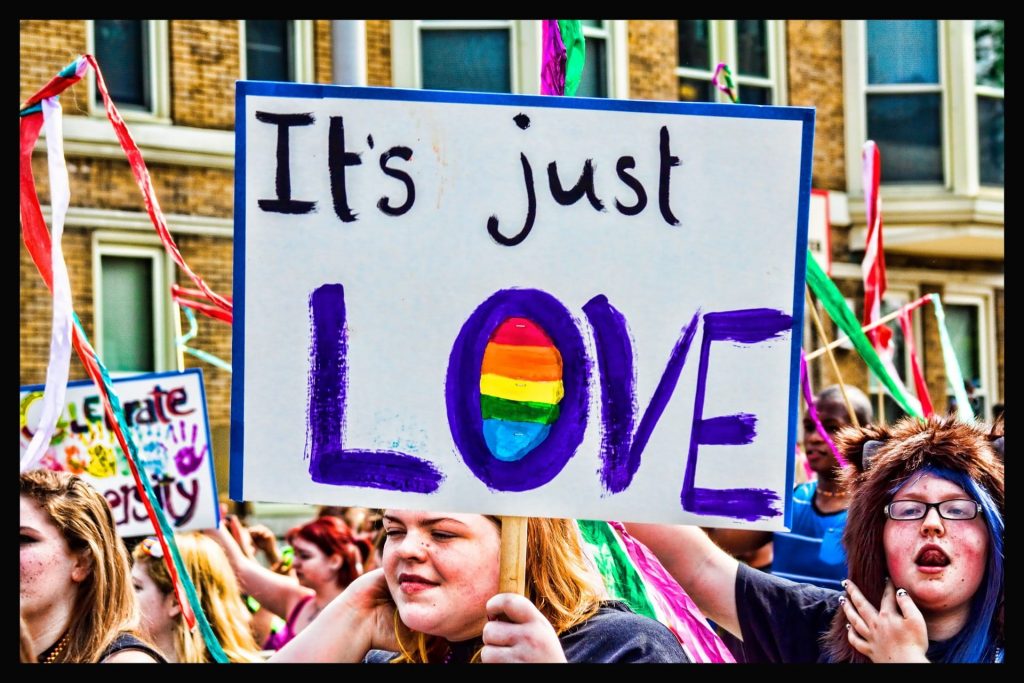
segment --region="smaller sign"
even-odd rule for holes
[[[808,226],[808,248],[824,272],[831,276],[831,251],[829,191],[820,189],[812,189],[811,196]]]
[[[219,508],[202,374],[198,368],[184,371],[141,375],[112,380],[122,406],[129,431],[137,447],[138,458],[172,527],[176,530],[212,529],[219,524]],[[66,399],[67,404],[39,467],[72,472],[84,478],[104,495],[111,507],[119,535],[126,537],[153,534],[154,530],[130,470],[128,462],[105,415],[98,391],[90,380],[69,382]],[[42,411],[43,386],[21,387],[20,402],[21,453],[27,449]]]

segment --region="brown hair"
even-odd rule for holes
[[[217,639],[231,662],[249,662],[260,661],[258,648],[251,629],[251,616],[243,601],[235,574],[224,551],[216,541],[199,533],[175,534],[175,541],[184,564],[191,578],[203,610]],[[192,632],[179,614],[175,628],[175,647],[178,661],[188,663],[213,663],[213,659],[198,628]],[[132,553],[136,561],[140,562],[162,593],[168,596],[173,590],[173,586],[165,561],[151,557],[141,543]]]
[[[70,473],[47,470],[34,470],[20,474],[20,494],[33,500],[47,513],[67,542],[72,552],[82,553],[90,565],[88,575],[78,586],[73,599],[67,645],[56,658],[56,662],[95,663],[110,643],[124,631],[138,636],[138,610],[130,578],[130,565],[127,550],[116,534],[112,512],[105,498],[84,480]]]
[[[586,621],[598,611],[604,594],[603,583],[584,555],[574,520],[564,519],[528,518],[526,572],[527,597],[553,626],[556,633],[560,634],[572,627]],[[412,645],[407,645],[403,636],[399,618],[396,608],[396,635],[401,651],[393,663],[439,662],[446,652],[448,646],[443,638],[420,633],[412,633]],[[500,528],[500,517],[488,516]],[[479,661],[479,650],[472,658],[473,663]]]
[[[869,444],[869,460],[860,471],[844,470],[844,476],[852,497],[842,538],[848,559],[849,577],[871,603],[879,605],[884,590],[887,564],[882,535],[887,517],[881,512],[892,497],[892,492],[920,469],[931,466],[964,474],[987,491],[1001,515],[1004,511],[1004,473],[1002,460],[997,457],[990,443],[991,437],[985,426],[963,423],[952,417],[934,417],[926,421],[906,418],[888,427],[845,428],[836,435],[837,448],[849,459],[861,464],[865,455],[865,445]],[[849,645],[845,615],[839,609],[833,619],[830,631],[822,637],[823,646],[833,662],[864,662],[868,660]]]

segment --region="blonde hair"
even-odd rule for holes
[[[251,629],[251,616],[243,601],[234,572],[224,551],[216,541],[199,533],[175,534],[175,541],[185,566],[192,580],[203,610],[218,641],[230,661],[235,663],[260,661],[259,650]],[[214,661],[198,628],[190,631],[184,619],[179,616],[176,622],[174,643],[178,661],[186,663],[205,663]],[[164,560],[151,557],[141,544],[133,552],[134,559],[141,564],[163,594],[168,596],[174,589]]]
[[[575,521],[564,519],[528,518],[526,562],[526,596],[552,625],[558,635],[592,617],[598,610],[605,594],[601,578],[592,567],[584,554]],[[391,663],[421,663],[441,661],[447,650],[445,638],[410,631],[402,625],[396,608],[395,615],[395,634],[401,652]],[[498,526],[500,534],[501,521],[499,517],[486,516]],[[470,660],[474,663],[479,662],[480,654],[479,649]]]
[[[128,553],[123,543],[117,536],[112,512],[105,498],[84,480],[67,472],[47,470],[33,470],[20,474],[20,494],[31,499],[45,511],[66,540],[72,552],[79,553],[89,562],[89,575],[76,587],[67,634],[67,645],[56,658],[56,662],[88,663],[97,661],[110,643],[124,631],[140,637],[138,608],[130,579],[130,565]]]

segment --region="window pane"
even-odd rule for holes
[[[868,137],[879,145],[882,164],[881,183],[934,182],[943,182],[941,143],[940,93],[912,95],[868,95]]]
[[[607,47],[605,39],[589,38],[585,41],[586,52],[584,68],[579,86],[576,92],[576,96],[595,97],[608,97],[607,78]]]
[[[882,21],[867,21],[868,71],[868,84],[926,83],[933,84],[939,83],[938,68],[938,45],[937,22],[933,20],[886,20]]]
[[[678,24],[678,52],[679,66],[711,70],[709,20],[680,20]]]
[[[155,371],[153,323],[153,260],[148,258],[137,258],[113,256],[101,256],[103,359],[109,369],[115,371]]]
[[[291,53],[289,36],[291,22],[275,20],[248,20],[246,24],[246,62],[247,78],[251,80],[287,81],[294,80],[291,65]]]
[[[599,28],[599,29],[604,27],[604,20],[596,20],[582,19],[581,22],[582,26],[589,27]]]
[[[111,97],[117,106],[149,109],[150,105],[147,83],[148,77],[148,26],[145,21],[131,20],[96,20],[94,24],[96,57]],[[97,87],[96,101],[102,103],[102,96]]]
[[[984,388],[981,383],[980,370],[979,339],[980,334],[979,325],[979,312],[977,306],[969,305],[943,304],[947,329],[964,379],[971,382],[975,388]]]
[[[767,22],[763,20],[736,20],[737,44],[738,73],[757,76],[768,77],[768,34]]]
[[[982,184],[1004,187],[1004,100],[1000,98],[978,97],[979,145],[980,180]]]
[[[976,84],[1004,88],[1004,32],[1002,20],[980,20],[975,22],[976,60]]]
[[[741,103],[746,104],[768,105],[772,104],[772,89],[766,87],[747,85],[743,85],[739,87],[738,97]]]
[[[704,80],[681,77],[679,79],[679,100],[684,101],[695,101],[710,102],[714,100],[713,95],[713,87],[709,80]]]
[[[510,34],[509,29],[483,30],[421,30],[422,88],[429,89],[511,93]]]

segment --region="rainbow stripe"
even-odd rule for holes
[[[550,433],[551,426],[559,417],[559,404],[564,395],[561,355],[545,331],[530,319],[514,317],[506,320],[495,330],[484,351],[480,381],[482,429],[488,448],[497,459],[508,462],[519,460],[543,442]]]

